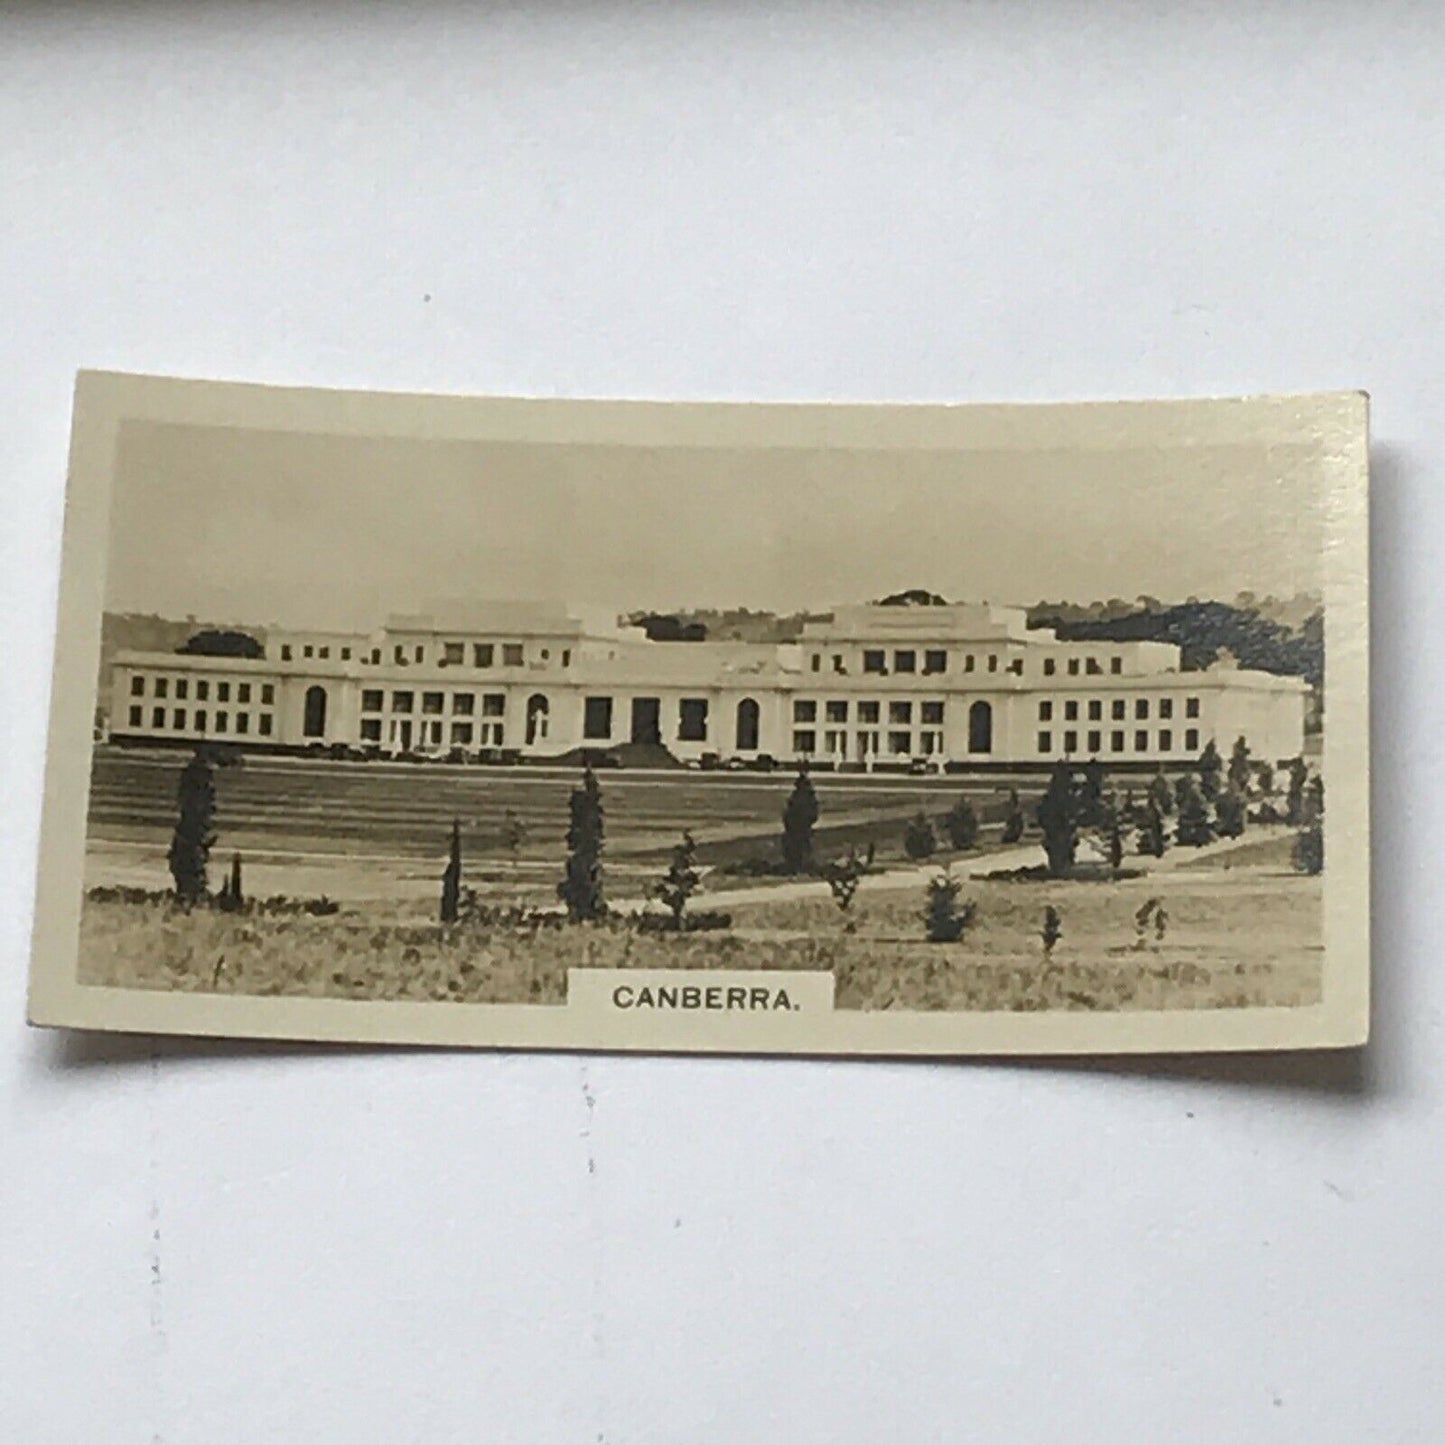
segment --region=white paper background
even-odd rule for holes
[[[5,1439],[39,1442],[861,1441],[1435,1441],[1445,1406],[1438,875],[1441,786],[1442,295],[1445,20],[1435,4],[638,5],[0,5],[1,604],[8,622],[0,729],[0,959],[3,963],[0,1412]],[[84,1043],[26,1032],[22,1009],[71,380],[78,366],[413,390],[715,398],[1006,400],[1368,387],[1376,399],[1377,1031],[1366,1060],[1076,1068],[501,1057]]]

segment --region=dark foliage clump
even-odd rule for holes
[[[599,784],[591,768],[584,770],[581,786],[573,790],[569,803],[570,822],[566,837],[568,852],[563,880],[558,884],[558,893],[572,922],[596,921],[606,915],[606,906],[603,893],[602,855],[604,838],[604,813]]]
[[[783,810],[782,854],[787,871],[792,874],[812,873],[815,867],[815,860],[813,832],[819,816],[819,807],[816,792],[806,769],[800,769],[793,789]]]
[[[210,849],[214,844],[215,781],[214,764],[199,749],[182,770],[178,790],[178,814],[168,854],[168,864],[174,881],[175,897],[186,908],[192,907],[206,896],[208,887],[207,873]]]

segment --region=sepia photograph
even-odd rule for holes
[[[760,407],[376,397],[87,374],[78,391],[32,1010],[36,1022],[208,1032],[578,1047],[950,1053],[1336,1046],[1363,1041],[1369,991],[1364,397],[1040,407]]]

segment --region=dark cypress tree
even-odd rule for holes
[[[1167,847],[1167,837],[1163,816],[1152,794],[1145,805],[1144,816],[1139,829],[1138,850],[1141,855],[1162,857]]]
[[[819,807],[816,794],[806,768],[800,768],[795,784],[783,811],[782,853],[785,866],[791,874],[812,873],[815,865],[813,831],[819,815]]]
[[[177,900],[186,909],[192,908],[206,896],[208,885],[207,872],[210,850],[215,841],[213,826],[215,803],[214,768],[208,757],[199,748],[181,772],[178,790],[178,814],[168,854],[168,861]]]
[[[1053,768],[1048,787],[1037,807],[1036,820],[1043,833],[1043,841],[1050,874],[1058,878],[1067,875],[1073,867],[1077,846],[1080,808],[1078,792],[1074,783],[1072,766],[1061,759]]]
[[[1008,801],[1001,841],[1005,844],[1016,844],[1022,837],[1025,825],[1025,818],[1017,789],[1009,788]]]
[[[690,832],[685,831],[679,844],[674,847],[668,869],[654,887],[654,894],[670,910],[673,930],[682,931],[684,913],[690,898],[701,888],[701,877],[696,866],[696,844]]]
[[[1308,774],[1308,768],[1302,757],[1296,757],[1288,763],[1287,768],[1289,777],[1286,802],[1286,821],[1292,826],[1299,826],[1304,820],[1304,792]]]
[[[1177,816],[1176,837],[1179,844],[1185,846],[1202,846],[1212,841],[1214,837],[1207,804],[1199,786],[1191,776],[1186,774],[1179,779],[1177,785]]]
[[[1167,817],[1172,814],[1174,805],[1174,796],[1168,781],[1161,769],[1149,783],[1148,796],[1161,816]]]
[[[569,804],[570,819],[567,837],[568,853],[563,880],[558,884],[558,894],[567,909],[569,919],[574,922],[598,920],[606,914],[606,907],[603,894],[602,855],[604,832],[604,813],[599,785],[593,772],[589,766],[584,772],[581,786],[572,792]]]
[[[1241,799],[1247,796],[1254,771],[1254,767],[1246,739],[1241,735],[1235,740],[1228,765],[1226,775],[1228,786],[1240,795]]]
[[[1197,765],[1200,789],[1206,802],[1212,804],[1220,790],[1220,783],[1223,761],[1212,738],[1199,757]]]
[[[1123,824],[1121,811],[1116,802],[1110,802],[1108,809],[1108,815],[1104,830],[1109,860],[1111,869],[1117,872],[1122,867],[1124,851]]]
[[[459,920],[462,867],[461,841],[459,820],[454,819],[450,837],[449,860],[443,875],[440,909],[440,921],[445,924],[454,924]]]
[[[1243,794],[1231,785],[1220,794],[1216,801],[1216,829],[1220,837],[1233,838],[1241,836],[1245,828],[1246,820],[1246,807]]]
[[[1292,862],[1297,870],[1310,874],[1318,874],[1323,871],[1324,863],[1323,821],[1324,817],[1324,787],[1322,778],[1317,775],[1301,791],[1300,830],[1296,836],[1292,852]]]

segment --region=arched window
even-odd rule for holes
[[[980,700],[971,705],[968,716],[969,748],[970,753],[987,753],[992,751],[992,709],[990,703]]]
[[[326,726],[327,696],[325,688],[314,684],[306,691],[304,705],[303,735],[308,738],[321,738],[325,736]]]
[[[526,744],[530,746],[546,740],[548,734],[549,712],[549,700],[545,695],[538,693],[529,697],[526,707]]]
[[[760,715],[759,705],[755,699],[746,698],[738,702],[736,716],[736,748],[740,751],[756,751],[759,745]]]

